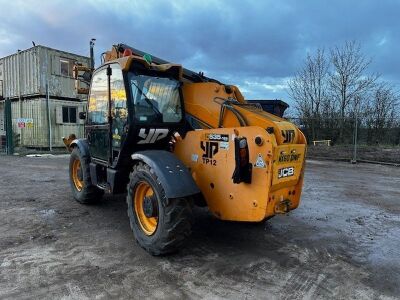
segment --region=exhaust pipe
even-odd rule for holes
[[[90,41],[90,67],[93,72],[95,66],[94,57],[94,47],[96,39],[94,38],[93,37]]]

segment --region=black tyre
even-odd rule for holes
[[[130,221],[130,225],[138,244],[152,255],[161,255],[171,253],[180,249],[191,232],[192,218],[192,199],[178,198],[170,199],[166,197],[165,192],[160,182],[152,169],[147,164],[139,163],[134,166],[130,176],[130,181],[127,188],[128,191],[127,196],[128,214]]]
[[[84,204],[88,204],[93,203],[99,201],[104,193],[104,191],[95,186],[91,183],[89,166],[90,158],[86,155],[82,155],[78,147],[75,147],[72,152],[70,157],[69,172],[70,180],[70,184],[73,196],[75,199],[77,201]]]

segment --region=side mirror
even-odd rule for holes
[[[79,112],[79,119],[84,120],[86,119],[86,112]]]

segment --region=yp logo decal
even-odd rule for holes
[[[147,134],[145,128],[141,128],[139,133],[139,137],[144,138],[137,143],[139,144],[150,144],[155,142],[163,138],[167,137],[169,130],[167,129],[155,129],[151,128]]]
[[[282,130],[281,132],[284,139],[283,143],[289,143],[293,142],[295,135],[295,131],[293,130]]]
[[[215,159],[213,159],[214,155],[218,153],[219,148],[219,144],[218,142],[206,141],[201,141],[200,144],[201,149],[205,152],[204,153],[202,156],[202,162],[205,164],[209,164],[215,166],[216,166],[216,162],[217,163]]]

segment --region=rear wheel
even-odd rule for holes
[[[100,189],[92,184],[91,182],[89,164],[89,157],[86,155],[82,155],[78,147],[75,147],[72,152],[70,158],[69,170],[70,180],[70,184],[73,195],[76,201],[85,204],[97,202],[99,200],[100,200],[104,192]]]
[[[183,246],[185,239],[191,234],[192,212],[192,200],[184,198],[167,198],[164,190],[160,182],[152,169],[146,164],[140,163],[135,165],[130,175],[130,180],[128,187],[127,202],[131,228],[138,243],[142,247],[152,255],[161,255],[174,252]]]

